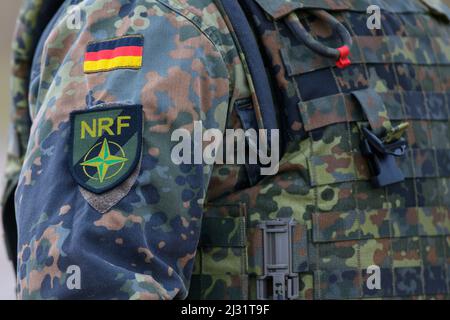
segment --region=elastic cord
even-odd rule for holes
[[[313,15],[329,24],[333,30],[337,32],[343,43],[342,47],[336,48],[332,48],[324,45],[314,38],[305,28],[302,24],[298,16],[295,12],[288,15],[285,19],[288,26],[296,38],[301,41],[310,49],[320,55],[329,58],[337,60],[336,66],[341,67],[345,67],[351,64],[350,60],[348,58],[352,44],[352,38],[346,27],[330,14],[323,10],[309,10]]]

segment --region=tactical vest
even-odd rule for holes
[[[251,40],[259,45],[261,57],[246,55],[250,70],[253,61],[263,60],[266,76],[275,100],[275,114],[261,108],[264,121],[259,122],[241,105],[236,106],[234,117],[245,127],[257,126],[276,118],[282,131],[284,152],[277,176],[256,177],[251,167],[217,166],[212,180],[190,292],[191,299],[348,299],[371,298],[450,298],[450,48],[449,9],[437,1],[337,0],[228,0],[223,2],[223,9],[239,40],[246,19],[251,28]],[[381,9],[381,29],[369,30],[367,8],[374,3]],[[370,285],[373,275],[379,277],[378,284]],[[229,3],[240,8],[231,13]],[[254,82],[257,86],[261,82],[252,74]]]

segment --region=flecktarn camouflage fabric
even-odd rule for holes
[[[176,165],[171,161],[170,152],[176,142],[171,142],[171,133],[180,128],[192,131],[194,121],[202,121],[203,128],[224,130],[228,112],[235,100],[250,97],[243,66],[229,33],[216,6],[210,1],[141,0],[67,1],[27,0],[24,5],[19,20],[14,47],[13,123],[14,131],[8,171],[10,185],[7,194],[12,192],[14,183],[18,181],[15,203],[19,231],[17,289],[19,299],[162,299],[183,298],[187,295],[199,236],[204,200],[213,167],[204,165]],[[67,285],[70,266],[77,266],[81,275],[81,290],[71,290]],[[81,28],[73,28],[74,9],[81,12]],[[42,33],[41,46],[36,42]]]
[[[202,299],[237,299],[256,298],[257,280],[263,275],[264,253],[261,222],[292,217],[297,223],[293,236],[293,269],[299,276],[299,299],[414,299],[429,298],[448,299],[450,294],[450,85],[450,47],[449,10],[442,1],[288,0],[242,0],[241,4],[252,21],[273,78],[284,129],[289,135],[279,173],[241,191],[229,192],[229,186],[240,186],[240,177],[231,170],[213,175],[208,208],[204,215],[202,235],[191,294]],[[374,131],[406,129],[405,137],[409,146],[404,157],[398,158],[398,165],[405,177],[405,181],[380,188],[373,187],[367,158],[361,152],[362,129],[369,123]],[[333,48],[341,46],[341,39],[328,25],[311,13],[312,9],[326,10],[347,28],[353,39],[350,57],[352,65],[344,69],[337,69],[335,60],[323,57],[308,48],[294,36],[286,21],[289,14],[295,13],[308,32],[316,39]],[[374,4],[381,8],[381,30],[368,30],[366,8]],[[380,267],[381,283],[380,289],[371,290],[366,284],[368,267],[374,265]]]
[[[292,241],[292,268],[298,277],[299,299],[416,298],[450,298],[450,13],[442,1],[424,0],[393,1],[385,0],[240,0],[255,31],[272,78],[282,131],[287,132],[279,172],[276,176],[260,177],[258,184],[250,183],[245,165],[174,165],[170,158],[170,134],[179,127],[193,131],[193,121],[201,120],[205,129],[243,128],[235,109],[236,102],[251,98],[256,124],[262,124],[257,98],[230,21],[211,0],[130,0],[74,1],[26,0],[21,14],[14,48],[13,125],[5,200],[18,182],[15,202],[19,229],[18,256],[18,297],[22,299],[82,298],[87,299],[161,299],[184,298],[205,299],[238,299],[257,298],[257,281],[264,273],[264,252],[261,222],[294,218]],[[409,148],[397,163],[405,178],[404,182],[374,189],[367,159],[360,150],[364,126],[368,125],[377,133],[387,133],[385,140],[395,139],[405,130]],[[332,48],[342,45],[330,26],[309,12],[312,8],[326,10],[348,29],[353,39],[350,56],[352,65],[344,69],[336,68],[334,61],[311,51],[293,35],[286,23],[286,16],[295,13],[309,33]],[[382,29],[368,30],[366,8],[374,3],[382,9]],[[365,284],[371,264],[381,269],[381,289],[370,290]],[[81,268],[81,290],[70,290],[66,283],[70,265]],[[72,4],[82,11],[82,29],[69,29]],[[35,43],[42,33],[42,47]]]

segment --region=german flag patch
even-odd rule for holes
[[[88,44],[85,56],[84,65],[84,73],[90,73],[105,72],[120,69],[140,69],[142,66],[144,39],[143,35],[130,35],[103,41],[93,42]]]

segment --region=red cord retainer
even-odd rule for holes
[[[348,57],[350,53],[350,50],[348,46],[345,45],[336,49],[340,52],[340,56],[336,64],[337,67],[342,69],[347,67],[352,64],[351,63],[350,59]]]

